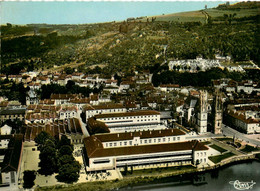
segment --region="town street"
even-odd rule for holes
[[[260,140],[252,139],[251,139],[247,137],[246,136],[245,134],[241,133],[234,129],[223,124],[222,123],[223,135],[229,136],[233,136],[231,137],[235,136],[235,138],[246,141],[247,142],[254,145],[259,146],[260,146]]]

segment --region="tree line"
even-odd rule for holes
[[[81,94],[85,97],[89,97],[89,94],[93,92],[94,93],[99,93],[103,90],[103,86],[91,88],[87,87],[81,87],[78,85],[76,85],[74,81],[70,80],[69,80],[65,86],[62,86],[58,84],[53,84],[53,83],[46,85],[45,84],[41,86],[41,89],[37,92],[41,99],[50,99],[51,94]]]
[[[37,143],[40,150],[40,154],[39,156],[40,160],[39,165],[40,169],[38,171],[39,174],[47,176],[54,174],[52,173],[57,173],[56,178],[59,182],[72,183],[77,181],[79,177],[79,172],[81,168],[81,166],[78,161],[76,161],[73,155],[73,146],[68,138],[64,135],[62,135],[60,141],[58,138],[54,138],[46,132],[42,131],[35,139],[36,144]]]
[[[237,72],[229,72],[229,71],[225,69],[223,70],[219,68],[212,68],[212,69],[205,71],[206,72],[201,71],[197,73],[191,73],[185,72],[183,73],[175,71],[168,71],[170,70],[160,72],[156,71],[153,75],[152,80],[153,85],[156,87],[162,84],[178,84],[182,86],[193,86],[200,87],[211,86],[212,84],[212,80],[214,80],[224,78],[230,78],[236,81],[240,81],[247,78],[246,74],[244,74]]]

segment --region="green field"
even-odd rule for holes
[[[222,153],[226,151],[227,151],[227,150],[214,144],[212,145],[210,145],[210,147],[220,152],[221,153]]]
[[[201,13],[203,12],[197,11],[193,11],[189,12],[186,12],[170,14],[165,15],[153,16],[156,17],[156,21],[165,21],[182,22],[200,22],[205,23],[205,16]],[[152,17],[147,17],[150,18]]]
[[[257,9],[248,9],[232,10],[226,10],[212,9],[208,9],[206,10],[205,10],[210,16],[214,18],[219,17],[223,17],[224,14],[232,14],[236,13],[236,14],[235,18],[239,18],[244,17],[253,16],[259,14],[259,10]]]
[[[144,22],[148,21],[147,20],[147,18],[151,20],[152,16],[153,17],[157,19],[154,21],[164,21],[183,22],[198,22],[205,23],[206,20],[205,15],[201,12],[204,11],[210,16],[214,19],[217,18],[223,17],[224,14],[230,15],[236,14],[235,18],[240,18],[244,17],[255,16],[259,14],[259,9],[250,9],[230,10],[210,9],[203,9],[205,10],[195,11],[185,12],[162,15],[151,16],[143,19],[138,20]]]
[[[259,149],[249,145],[246,145],[245,148],[241,149],[241,151],[249,153],[253,151],[259,151]]]
[[[216,164],[217,163],[225,159],[235,155],[236,154],[234,154],[230,152],[227,153],[222,155],[220,155],[209,157],[209,161],[210,160],[214,163]]]

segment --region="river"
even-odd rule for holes
[[[122,188],[118,190],[123,191],[232,191],[239,190],[235,188],[240,188],[241,190],[260,191],[260,162],[256,161],[249,162],[236,164],[235,164],[218,168],[218,169],[207,172],[196,174],[185,175],[173,177],[169,177],[153,183],[144,185]],[[242,182],[251,182],[252,180],[254,185],[251,184],[243,186]],[[236,182],[234,187],[234,181]],[[249,189],[245,189],[251,186]]]

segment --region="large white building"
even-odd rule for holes
[[[142,111],[144,110],[140,111],[136,111],[120,113],[112,113],[95,115],[94,118],[97,120],[102,122],[106,124],[110,130],[110,132],[138,131],[148,129],[160,129],[167,128],[163,125],[161,125],[160,120],[160,113],[156,111],[148,110]]]
[[[109,148],[122,147],[129,146],[148,145],[162,143],[172,143],[185,141],[186,134],[182,131],[178,129],[164,129],[160,130],[154,130],[142,131],[132,132],[118,133],[102,134],[98,134],[94,136],[101,141],[103,145],[104,148]]]
[[[225,120],[227,124],[228,125],[234,128],[247,134],[251,134],[260,133],[260,126],[259,119],[251,118],[253,117],[247,118],[246,117],[246,116],[242,114],[236,113],[232,111],[229,111],[225,113],[225,116],[226,120]]]
[[[197,141],[173,141],[173,138],[181,138],[183,135],[180,130],[178,131],[166,131],[159,133],[150,134],[151,131],[143,132],[139,132],[133,137],[131,146],[130,141],[123,133],[117,135],[111,134],[95,136],[91,136],[84,139],[85,151],[85,160],[87,171],[95,171],[115,169],[117,168],[122,169],[126,167],[141,168],[154,168],[162,166],[160,165],[174,166],[179,165],[202,164],[207,164],[208,160],[207,147]],[[121,141],[123,146],[114,146],[114,144],[120,144]],[[148,142],[137,145],[142,140]],[[149,140],[153,141],[157,141],[149,144]],[[126,134],[126,136],[131,137],[131,132],[130,134]],[[129,144],[129,145],[125,144],[126,140]],[[105,145],[109,143],[107,148]],[[111,141],[112,146],[109,145]],[[161,142],[158,142],[160,138]],[[155,136],[160,135],[162,136]]]
[[[136,107],[132,105],[130,106],[126,106],[122,104],[115,104],[97,105],[92,105],[88,104],[84,106],[83,107],[83,111],[84,111],[86,115],[86,119],[87,119],[94,116],[95,115],[99,114],[116,113],[120,113],[130,111],[134,109],[136,109]]]

